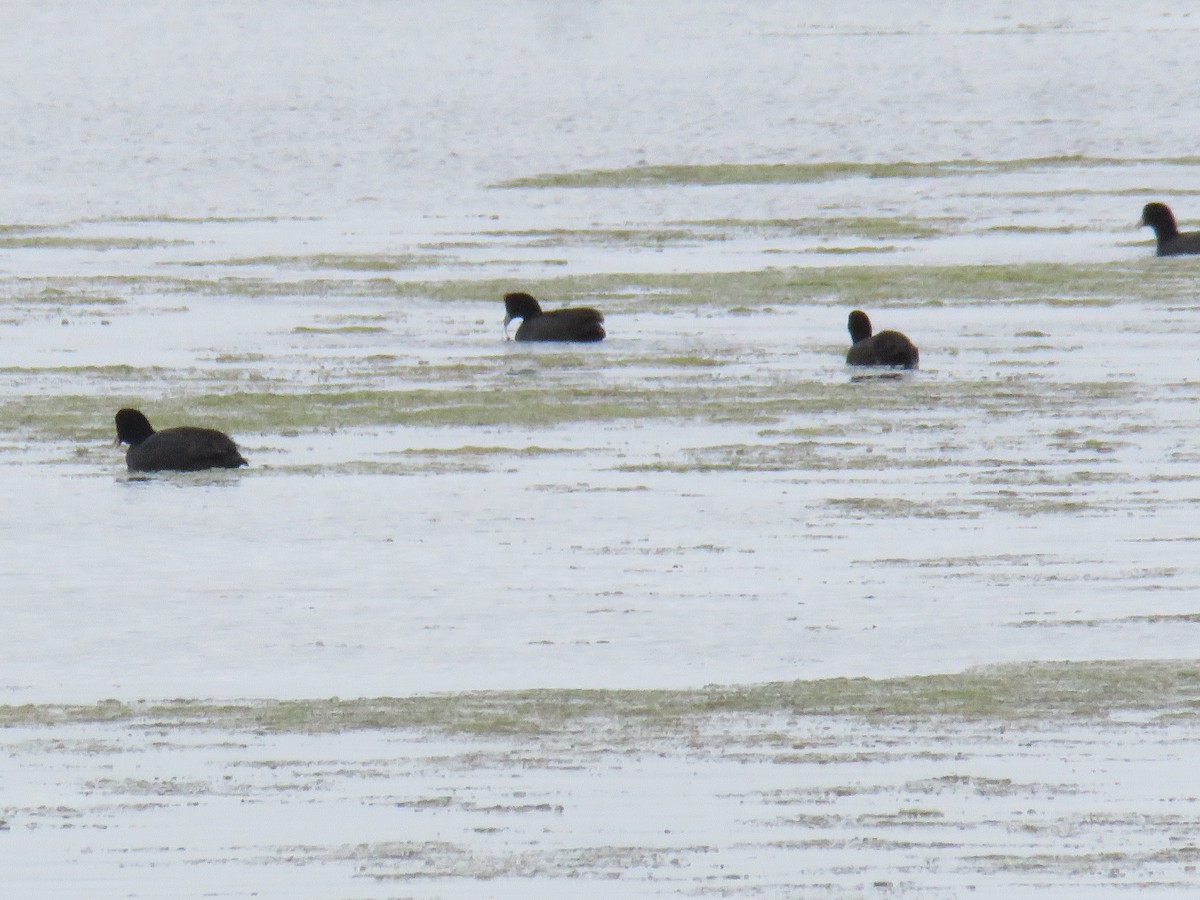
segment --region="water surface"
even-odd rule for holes
[[[1136,220],[1145,201],[1168,201],[1184,223],[1200,221],[1200,165],[1193,99],[1198,22],[1173,5],[1002,3],[967,10],[904,4],[444,4],[436,9],[369,3],[122,7],[84,1],[0,9],[6,199],[0,227],[0,533],[3,846],[18,893],[52,896],[293,895],[316,884],[325,896],[725,895],[1051,893],[1056,897],[1195,892],[1194,788],[1176,762],[1195,754],[1190,695],[1199,591],[1194,333],[1197,261],[1156,259]],[[234,433],[252,466],[236,473],[130,478],[111,442],[114,411],[137,404],[159,425],[209,423]],[[524,347],[503,341],[501,295],[512,288],[605,309],[610,339],[595,347]],[[858,379],[843,367],[846,313],[858,306],[919,343],[923,369],[896,379]],[[1033,686],[1068,685],[1075,703],[1042,703]],[[420,706],[420,720],[379,713],[391,696]],[[579,715],[551,716],[528,699],[545,691]],[[782,699],[839,686],[820,711]],[[261,709],[306,714],[263,723]]]

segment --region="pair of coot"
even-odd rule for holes
[[[219,430],[190,426],[174,427],[156,431],[142,411],[126,408],[116,414],[117,443],[129,444],[126,459],[128,470],[136,472],[171,471],[198,471],[216,468],[236,468],[248,464],[231,438]],[[591,308],[562,309],[544,313],[535,299],[529,293],[507,293],[505,300],[508,314],[505,320],[505,328],[514,318],[523,320],[516,334],[517,341],[599,341],[605,337],[602,314]]]
[[[873,335],[870,320],[864,312],[857,310],[850,313],[848,325],[853,343],[847,354],[846,362],[850,365],[871,365],[916,368],[919,362],[919,351],[906,336],[896,331],[884,331]],[[1157,256],[1186,255],[1200,255],[1200,232],[1180,233],[1173,213],[1168,206],[1159,202],[1145,204],[1142,214],[1141,226],[1151,226],[1156,234]]]
[[[604,338],[603,315],[593,308],[566,308],[545,312],[535,298],[524,292],[505,293],[506,316],[504,322],[506,333],[508,324],[515,319],[523,319],[516,333],[516,341],[598,341]],[[873,335],[869,317],[859,309],[850,313],[848,325],[853,342],[845,360],[849,365],[918,368],[919,352],[909,339],[899,332],[888,330]]]
[[[884,331],[873,335],[870,320],[864,312],[857,310],[850,313],[848,325],[853,343],[846,356],[847,365],[882,366],[902,367],[910,369],[917,368],[919,361],[919,351],[904,334],[894,331]],[[1156,237],[1158,256],[1184,255],[1200,254],[1200,232],[1180,233],[1174,215],[1167,205],[1154,201],[1143,208],[1141,225],[1153,227]]]
[[[850,313],[848,325],[853,343],[847,354],[846,364],[917,368],[919,361],[919,351],[906,336],[896,331],[884,331],[873,335],[870,320],[864,312],[857,310]],[[1158,256],[1184,255],[1200,254],[1200,232],[1180,233],[1174,215],[1167,205],[1153,201],[1143,207],[1141,225],[1153,227],[1156,237]]]

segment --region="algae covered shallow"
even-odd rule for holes
[[[969,175],[993,176],[1002,174],[1061,169],[1117,168],[1138,166],[1149,162],[1182,166],[1200,166],[1200,157],[1192,156],[1145,159],[1073,155],[1069,156],[994,160],[972,159],[880,162],[876,163],[841,161],[801,163],[643,165],[629,168],[541,174],[506,180],[495,185],[502,188],[600,188],[659,186],[802,183],[848,178],[928,178]]]
[[[600,897],[804,893],[852,897],[876,891],[908,893],[918,870],[921,892],[953,895],[1003,887],[1072,897],[1128,891],[1185,895],[1196,886],[1194,830],[1200,822],[1193,786],[1178,766],[1180,749],[1195,740],[1200,673],[1190,660],[1004,666],[914,679],[841,679],[678,691],[544,691],[294,702],[196,701],[0,707],[0,743],[22,773],[6,792],[3,839],[23,844],[5,874],[12,885],[46,884],[44,865],[69,857],[72,884],[102,879],[115,863],[141,886],[255,879],[305,893],[329,893],[352,879],[356,896],[471,897],[486,892],[540,897],[568,893]],[[216,816],[233,816],[244,828],[205,829]],[[1148,804],[1133,785],[1148,787],[1155,799]]]
[[[488,366],[444,367],[420,373],[421,384],[374,389],[351,382],[371,378],[369,368],[343,373],[340,384],[304,389],[264,379],[263,386],[249,391],[244,383],[222,392],[210,390],[229,375],[224,369],[179,370],[120,366],[63,368],[50,373],[65,379],[85,379],[108,388],[103,394],[16,397],[1,404],[12,428],[32,437],[55,438],[89,434],[98,424],[96,418],[115,403],[132,402],[169,377],[180,396],[159,401],[159,407],[172,419],[187,413],[222,419],[244,430],[303,430],[402,424],[491,425],[531,426],[646,418],[699,419],[777,423],[802,415],[863,412],[864,390],[853,381],[780,376],[774,379],[754,379],[737,370],[738,360],[724,361],[703,355],[660,358],[636,355],[612,359],[611,370],[591,362],[579,369],[581,379],[600,372],[611,381],[602,392],[572,381],[555,384],[515,384],[507,359]],[[1100,402],[1130,398],[1139,392],[1134,384],[1115,382],[1070,384],[1070,379],[1056,379],[1054,387],[1078,391],[1074,398],[1049,389],[1028,398],[1021,387],[999,377],[952,386],[929,378],[904,391],[882,391],[870,398],[870,415],[929,409],[934,417],[958,410],[994,415],[1025,410],[1069,412],[1078,399]],[[643,374],[653,380],[653,391],[619,382]],[[27,368],[0,370],[0,374],[16,379],[31,375]],[[362,331],[335,330],[337,336],[361,335]],[[694,383],[696,372],[709,374],[703,384]],[[441,377],[447,382],[441,387],[424,385]],[[387,367],[394,378],[399,367]]]
[[[47,234],[43,233],[27,234],[0,234],[0,250],[81,250],[98,251],[138,249],[168,246],[177,243],[155,238],[97,237]]]
[[[844,678],[751,685],[710,686],[692,690],[537,690],[510,692],[477,692],[395,698],[218,701],[190,700],[125,702],[114,700],[88,705],[32,704],[0,707],[0,727],[73,725],[102,722],[149,730],[194,728],[257,733],[338,733],[387,729],[423,729],[450,734],[522,734],[552,737],[584,728],[633,741],[649,732],[687,734],[724,715],[861,717],[886,723],[905,718],[952,721],[1076,721],[1138,715],[1144,721],[1183,721],[1200,717],[1200,669],[1195,660],[1116,660],[1011,664],[983,667],[958,673],[884,679]]]
[[[546,276],[522,282],[536,295],[570,301],[594,297],[618,302],[635,298],[638,308],[708,306],[737,300],[741,305],[835,303],[848,307],[885,303],[933,304],[985,302],[1005,305],[1031,303],[1095,303],[1141,300],[1194,301],[1194,268],[1185,264],[1173,267],[1143,262],[1111,262],[1098,264],[1041,262],[1020,264],[763,267],[754,271],[644,274],[624,273],[581,276]],[[419,293],[436,299],[459,300],[501,295],[507,281],[485,280],[396,283],[396,291]]]

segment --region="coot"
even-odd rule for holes
[[[516,341],[560,341],[593,342],[601,340],[607,335],[601,323],[604,317],[599,311],[588,307],[566,308],[543,312],[537,300],[526,292],[511,292],[505,294],[506,316],[504,322],[506,337],[508,324],[515,319],[523,319],[515,335]]]
[[[888,329],[872,336],[872,326],[868,316],[859,309],[849,313],[848,326],[853,343],[847,352],[846,361],[847,365],[866,366],[888,366],[912,369],[919,367],[919,351],[905,335]]]
[[[1174,215],[1168,206],[1162,203],[1153,202],[1145,205],[1142,214],[1141,225],[1152,227],[1157,237],[1157,256],[1200,254],[1200,232],[1179,233]]]
[[[165,470],[196,471],[213,468],[236,468],[247,464],[232,439],[222,432],[212,429],[190,426],[176,427],[155,431],[144,414],[138,410],[125,408],[118,411],[115,417],[118,443],[130,444],[125,457],[129,471],[145,472]]]

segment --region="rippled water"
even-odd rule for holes
[[[208,871],[240,897],[267,871],[277,892],[292,885],[291,836],[230,837],[231,851],[146,855],[147,796],[164,793],[178,840],[210,830],[228,760],[216,749],[179,763],[191,788],[97,775],[98,760],[135,759],[154,718],[59,715],[56,704],[194,697],[214,700],[402,696],[481,690],[670,690],[844,677],[901,678],[1006,663],[1005,685],[1042,659],[1125,665],[1193,658],[1200,591],[1194,342],[1197,262],[1157,259],[1136,223],[1143,202],[1168,201],[1184,223],[1200,221],[1200,164],[1194,108],[1199,20],[1175,4],[855,4],[301,4],[114,5],[71,1],[0,8],[5,205],[0,217],[0,586],[0,682],[8,733],[0,841],[30,850],[20,883],[62,891],[79,859],[102,885],[122,858],[135,860],[113,894],[150,889],[151,856],[169,873]],[[971,883],[1062,889],[1080,876],[1050,845],[1066,830],[1096,868],[1089,889],[1124,891],[1117,867],[1148,889],[1194,889],[1186,840],[1174,832],[1104,866],[1105,846],[1143,820],[1150,795],[1119,795],[1085,736],[1106,717],[1089,707],[1081,738],[1070,709],[1038,714],[1063,753],[1091,772],[1070,815],[1046,811],[1024,851],[982,832],[978,856],[943,850],[947,833],[989,814],[972,787],[939,812],[946,831],[917,851],[967,875],[923,880],[903,846],[855,843],[856,815],[928,819],[924,787],[1012,781],[1003,796],[1043,797],[1062,774],[1014,741],[932,711],[921,740],[967,748],[888,776],[884,808],[846,806],[793,840],[835,840],[854,866],[812,856],[813,882],[788,879],[771,806],[789,786],[758,774],[737,796],[756,811],[728,830],[727,761],[706,766],[694,840],[747,876],[727,893],[795,891],[828,875],[851,896],[882,879],[899,892],[951,894]],[[571,873],[595,884],[626,871],[687,873],[664,890],[708,891],[719,868],[660,857],[644,834],[626,854],[579,823],[585,788],[552,777],[536,791],[570,820],[555,839],[592,851],[532,858],[516,850],[548,828],[541,813],[506,820],[513,847],[483,851],[478,799],[466,810],[473,733],[529,728],[521,702],[494,694],[494,720],[391,722],[365,741],[449,741],[466,775],[447,806],[398,797],[447,831],[437,848],[419,816],[396,828],[369,816],[342,835],[294,835],[335,891],[364,866],[377,886],[415,877],[392,864],[413,854],[432,862],[416,896],[479,896],[479,877],[515,878],[551,895]],[[718,761],[722,722],[657,723],[647,746],[596,737],[628,725],[629,709],[606,705],[580,726],[545,727],[537,767],[604,766],[623,797],[639,795],[639,751],[687,763],[689,740]],[[132,403],[160,426],[200,421],[232,432],[252,464],[238,473],[130,478],[112,441],[112,412]],[[605,309],[610,339],[597,347],[524,347],[502,340],[500,295],[518,285],[555,304],[582,301]],[[920,344],[923,369],[901,379],[854,381],[843,367],[846,312],[859,305]],[[1129,778],[1161,769],[1193,745],[1160,730],[1188,709],[1159,696],[1156,677],[1132,676]],[[772,702],[735,711],[730,733],[786,764],[786,734],[812,725],[805,712]],[[834,705],[830,741],[847,767],[828,797],[860,796],[872,743],[862,707]],[[361,751],[292,722],[289,738],[255,743],[256,765]],[[486,778],[520,770],[519,751],[488,736]],[[1190,824],[1187,784],[1154,788]],[[874,711],[884,730],[908,727],[891,700]],[[355,807],[357,775],[338,781],[336,806]],[[212,721],[204,733],[239,742],[245,726]],[[77,819],[116,836],[99,852]],[[176,748],[191,724],[161,723]],[[38,778],[55,785],[55,803],[37,800]],[[1012,859],[1041,858],[1037,878]]]

